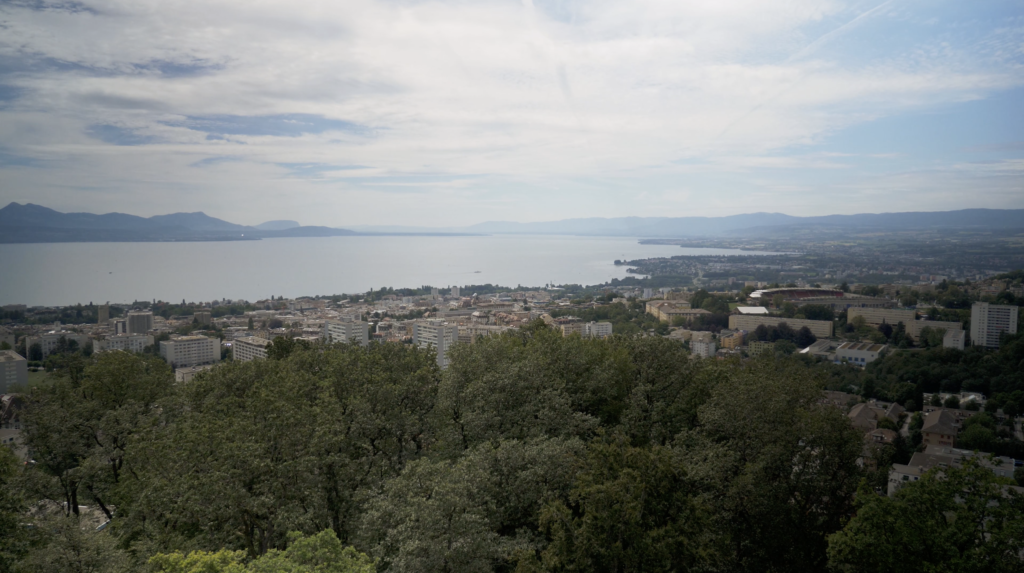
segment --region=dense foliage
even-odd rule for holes
[[[52,385],[33,389],[25,415],[27,440],[37,462],[22,469],[0,463],[0,487],[14,482],[13,497],[0,497],[0,522],[31,504],[52,508],[42,528],[0,530],[0,554],[19,571],[338,571],[451,572],[514,571],[825,571],[829,566],[829,540],[854,514],[854,494],[865,475],[856,463],[864,442],[839,409],[819,405],[824,374],[797,359],[768,356],[747,363],[692,359],[679,342],[659,337],[615,337],[605,340],[566,337],[539,324],[451,349],[449,368],[440,371],[431,352],[399,344],[317,346],[278,338],[267,361],[223,364],[186,384],[174,385],[169,368],[153,357],[111,352],[69,362]],[[79,505],[93,507],[107,526],[98,532]],[[856,562],[850,551],[833,550],[837,564]]]

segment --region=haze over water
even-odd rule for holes
[[[614,266],[614,260],[683,255],[769,254],[725,249],[688,249],[667,245],[641,245],[635,238],[497,235],[448,237],[428,236],[396,236],[270,239],[258,241],[217,242],[0,244],[0,304],[61,305],[160,299],[173,302],[230,299],[259,300],[273,295],[289,297],[363,292],[373,288],[495,284],[505,286],[542,286],[548,283],[592,285],[627,276],[625,266]]]

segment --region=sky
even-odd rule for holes
[[[461,226],[490,220],[545,221],[579,217],[656,216],[716,216],[763,211],[795,215],[1024,207],[1024,2],[1012,1],[668,0],[487,0],[465,1],[347,0],[5,0],[0,3],[0,204],[33,202],[62,211],[123,212],[144,216],[194,210],[244,225],[279,219],[339,227],[369,225]]]

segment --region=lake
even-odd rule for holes
[[[160,299],[167,301],[207,301],[225,298],[255,300],[276,296],[290,297],[364,292],[372,288],[485,284],[539,286],[547,284],[598,284],[627,276],[626,267],[613,265],[615,259],[627,260],[678,255],[737,255],[772,254],[726,249],[685,248],[669,245],[642,245],[634,238],[519,235],[486,236],[365,236],[318,238],[292,238],[220,242],[0,244],[0,304],[59,305]]]

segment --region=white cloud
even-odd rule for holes
[[[669,196],[661,206],[648,199],[634,210],[674,208],[678,196],[666,190],[684,187],[692,208],[714,214],[729,206],[701,202],[701,179],[667,183],[697,171],[731,177],[732,170],[843,170],[842,158],[786,152],[790,147],[815,145],[847,127],[932,106],[980,98],[1024,84],[1020,67],[1022,30],[1019,21],[992,23],[984,35],[951,38],[940,25],[932,36],[915,27],[916,39],[901,38],[883,58],[864,57],[842,42],[864,41],[875,25],[891,25],[896,4],[846,4],[838,1],[576,2],[470,2],[137,0],[81,2],[89,11],[31,10],[12,5],[0,8],[0,59],[27,64],[0,77],[30,93],[0,109],[0,151],[45,161],[45,165],[4,167],[0,200],[32,199],[59,208],[121,209],[145,214],[199,208],[245,223],[284,216],[318,224],[409,222],[431,212],[439,225],[493,218],[529,220],[621,213],[621,195],[650,188],[653,197]],[[220,136],[189,128],[188,118],[218,116],[292,116],[296,113],[346,121],[366,128],[358,134],[332,130],[284,136],[259,135],[251,128]],[[747,198],[731,212],[764,208],[756,202],[807,185],[800,181],[764,187],[751,178]],[[513,211],[505,198],[512,188],[552,209]],[[300,173],[278,166],[286,163],[360,167]],[[918,11],[921,21],[935,16],[927,2],[898,8]],[[236,160],[198,167],[195,162],[223,155]],[[303,209],[291,193],[322,208]],[[699,168],[679,166],[679,160],[698,162]],[[619,186],[580,183],[605,179]]]

